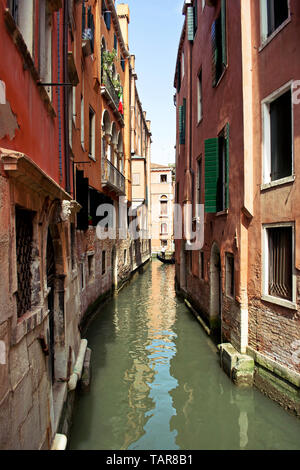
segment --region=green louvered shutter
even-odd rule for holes
[[[194,11],[194,36],[195,36],[198,24],[198,13],[197,4],[198,0],[194,0],[194,7],[193,5]]]
[[[211,33],[212,53],[212,84],[215,88],[217,81],[216,75],[217,71],[217,66],[218,50],[217,46],[216,27],[216,23],[215,21],[212,25]]]
[[[225,129],[226,149],[226,201],[225,201],[227,210],[229,207],[229,146],[230,148],[229,141],[230,134],[229,131],[229,123],[227,123]]]
[[[222,38],[222,62],[226,67],[227,63],[227,47],[226,28],[226,0],[222,0],[221,5],[221,18]]]
[[[187,25],[188,39],[189,41],[193,41],[194,39],[194,10],[192,6],[191,6],[187,8]]]
[[[219,138],[214,138],[205,140],[205,213],[217,213],[217,195],[218,187],[219,165]]]

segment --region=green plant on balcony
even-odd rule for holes
[[[113,49],[112,52],[105,50],[102,53],[102,64],[103,70],[104,70],[109,73],[111,79],[112,77],[112,65],[117,55],[117,53],[115,49]]]

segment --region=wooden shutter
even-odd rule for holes
[[[226,208],[229,208],[229,147],[230,149],[229,140],[229,135],[230,137],[229,130],[229,123],[227,123],[225,129],[225,133],[226,153],[226,160],[225,164],[226,172],[225,182],[226,186],[225,191],[225,200]]]
[[[194,39],[194,10],[191,6],[187,8],[187,27],[188,39],[189,41],[193,41]]]
[[[222,40],[222,61],[223,65],[227,66],[227,43],[226,24],[226,0],[222,0],[221,5],[221,20]]]
[[[179,134],[180,144],[183,145],[185,144],[185,140],[186,120],[186,100],[184,97],[183,101],[183,105],[181,106],[179,106]]]
[[[86,8],[84,3],[82,3],[82,34],[84,33],[86,26]]]
[[[197,29],[198,23],[198,13],[197,4],[198,0],[194,0],[194,7],[193,5],[194,11],[194,37]]]
[[[218,187],[219,165],[219,138],[214,138],[205,140],[205,213],[217,213],[217,193]]]
[[[217,70],[217,56],[218,58],[217,42],[216,22],[216,20],[212,25],[211,33],[212,53],[212,83],[213,87],[215,87],[217,82],[216,74]]]

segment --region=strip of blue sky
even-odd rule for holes
[[[151,120],[153,139],[151,161],[166,164],[175,162],[175,142],[176,116],[173,98],[175,92],[173,85],[178,44],[183,23],[182,8],[183,0],[117,0],[116,4],[121,3],[128,3],[130,9],[129,40],[130,53],[136,55],[136,70],[138,78],[137,85],[139,94],[143,107],[147,112],[147,119]]]

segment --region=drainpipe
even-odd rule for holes
[[[70,391],[75,390],[78,380],[81,378],[84,360],[86,352],[88,342],[86,339],[82,339],[80,345],[79,351],[76,362],[74,367],[73,372],[68,382],[68,390]]]
[[[64,137],[65,164],[65,189],[67,193],[70,193],[70,166],[69,143],[69,87],[65,86],[64,87]],[[63,25],[63,71],[64,83],[68,83],[68,1],[64,1],[64,8],[63,12],[64,16]]]
[[[188,85],[187,89],[189,94],[187,98],[187,114],[189,118],[187,130],[188,128],[186,155],[185,185],[184,200],[184,220],[185,238],[188,245],[191,239],[192,217],[192,210],[185,211],[192,203],[192,177],[193,179],[192,170],[192,83],[193,85],[192,76],[192,41],[188,41],[188,53],[187,62],[189,66],[188,79]],[[184,6],[188,6],[192,3],[188,0],[186,0],[186,5]],[[186,8],[185,13],[186,15]]]

